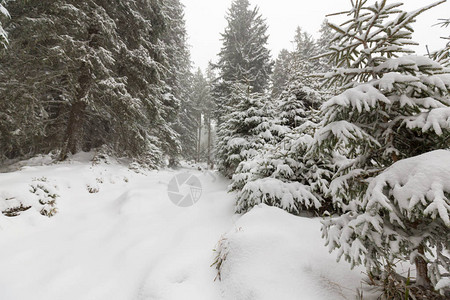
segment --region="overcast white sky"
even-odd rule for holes
[[[300,26],[304,30],[316,37],[321,24],[327,14],[348,9],[350,5],[350,0],[250,0],[251,4],[260,6],[260,12],[266,19],[269,26],[269,47],[274,58],[278,55],[279,51],[284,48],[291,49],[292,46],[290,42],[293,38],[296,26]],[[192,58],[195,64],[205,70],[209,60],[214,60],[221,47],[220,35],[226,26],[225,15],[233,0],[180,0],[185,6],[185,16]],[[419,16],[417,22],[414,26],[415,30],[414,39],[423,45],[416,50],[421,54],[426,53],[425,45],[429,45],[431,50],[440,48],[446,43],[438,38],[442,36],[448,36],[450,32],[450,27],[442,29],[437,26],[431,27],[440,18],[450,18],[450,1],[447,2]],[[435,1],[427,0],[393,0],[393,2],[404,2],[403,9],[409,11],[417,9]],[[338,23],[335,17],[330,17],[330,21]]]

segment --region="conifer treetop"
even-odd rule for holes
[[[339,15],[347,15],[349,19],[339,25],[329,22],[328,24],[335,32],[334,36],[331,41],[330,51],[315,58],[327,57],[336,64],[337,68],[332,74],[327,74],[327,83],[331,84],[337,81],[343,85],[352,81],[366,81],[377,77],[377,73],[361,71],[353,74],[349,69],[361,69],[379,66],[388,59],[402,55],[415,53],[408,46],[418,44],[412,40],[413,29],[411,25],[416,21],[416,17],[428,10],[447,1],[440,0],[411,12],[406,12],[400,9],[403,3],[387,3],[387,0],[378,1],[371,5],[366,5],[369,0],[352,0],[352,6],[350,10],[328,15],[328,17]]]

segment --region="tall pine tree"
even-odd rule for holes
[[[269,50],[267,46],[268,35],[267,34],[267,26],[257,7],[251,9],[249,0],[234,0],[226,16],[227,26],[222,36],[223,45],[219,55],[219,60],[215,67],[218,71],[218,77],[215,82],[214,93],[216,97],[218,119],[226,113],[229,103],[228,99],[232,92],[231,87],[236,83],[244,84],[250,86],[252,91],[260,94],[266,90],[269,79],[272,69],[272,64]]]

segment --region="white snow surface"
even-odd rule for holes
[[[301,299],[355,299],[355,293],[357,288],[361,287],[362,269],[356,268],[350,272],[348,263],[343,262],[337,263],[334,255],[329,253],[323,245],[320,230],[320,219],[312,219],[297,217],[277,208],[262,204],[255,207],[236,222],[234,228],[223,237],[227,254],[221,274],[224,295],[226,299],[265,299],[269,300],[278,299],[288,300]]]
[[[137,173],[114,161],[92,165],[87,155],[81,155],[70,162],[40,166],[23,166],[21,170],[0,174],[0,202],[12,197],[27,198],[34,179],[43,177],[55,188],[57,213],[51,218],[42,216],[34,206],[16,217],[0,216],[0,299],[8,300],[25,299],[67,300],[92,299],[119,300],[148,299],[193,299],[197,300],[234,299],[352,299],[364,276],[359,269],[351,270],[346,262],[335,263],[335,255],[329,254],[320,233],[320,220],[293,216],[280,209],[263,205],[255,208],[244,216],[234,215],[234,196],[226,192],[229,181],[214,173],[207,173],[188,167],[178,170],[144,171]],[[193,206],[185,208],[175,206],[168,198],[167,184],[175,174],[188,171],[199,178],[203,188],[201,199]],[[215,256],[214,247],[226,231],[231,251],[224,265],[222,281],[214,281],[217,272],[210,266]]]

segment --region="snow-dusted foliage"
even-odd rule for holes
[[[343,85],[340,93],[321,106],[321,128],[316,131],[310,153],[335,162],[336,172],[330,184],[329,193],[335,205],[348,212],[341,217],[325,222],[324,233],[328,243],[338,250],[339,256],[346,254],[353,264],[365,263],[371,274],[382,280],[388,264],[394,265],[394,258],[404,258],[411,256],[411,261],[417,265],[417,284],[427,286],[430,282],[427,272],[428,260],[422,255],[425,249],[437,246],[438,231],[430,230],[428,237],[418,240],[417,235],[402,228],[404,224],[414,224],[418,229],[434,223],[434,215],[425,212],[418,218],[412,211],[421,211],[421,205],[427,205],[424,201],[418,202],[414,199],[408,203],[411,214],[406,213],[403,206],[392,208],[377,205],[384,202],[378,193],[387,193],[388,187],[383,190],[373,190],[376,179],[385,178],[383,171],[397,161],[439,149],[448,148],[449,131],[450,83],[449,76],[440,64],[426,57],[416,56],[406,46],[415,43],[411,41],[412,23],[419,14],[443,2],[439,1],[424,8],[408,13],[400,9],[401,3],[391,4],[386,1],[379,1],[368,7],[365,1],[356,1],[348,14],[351,18],[341,25],[329,24],[336,31],[330,51],[324,56],[335,60],[337,67],[324,76],[327,83]],[[390,240],[394,234],[403,235],[404,242]],[[406,181],[410,179],[408,171],[402,174]],[[387,196],[398,197],[396,188],[394,193]],[[377,246],[368,247],[369,240]],[[382,227],[384,232],[377,236],[375,232],[379,232]],[[428,201],[434,197],[427,192]],[[374,205],[374,198],[381,202]],[[391,208],[396,213],[388,214]],[[393,254],[402,253],[402,257]]]
[[[448,116],[450,81],[449,74],[445,74],[442,66],[428,58],[417,56],[407,56],[396,58],[386,58],[398,54],[397,50],[408,52],[400,46],[390,47],[391,43],[398,44],[409,36],[404,33],[399,37],[393,36],[391,42],[371,48],[354,50],[358,55],[353,62],[343,59],[351,66],[344,68],[338,68],[325,76],[331,81],[346,82],[341,94],[333,97],[321,107],[322,126],[315,134],[313,152],[320,156],[330,156],[334,151],[338,151],[348,159],[339,163],[340,168],[332,186],[333,198],[344,206],[348,200],[358,196],[358,191],[363,193],[365,184],[360,180],[371,176],[396,160],[420,154],[430,150],[444,148],[449,135]],[[355,38],[354,44],[373,44],[388,32],[392,34],[391,26],[397,26],[396,20],[383,31],[378,30],[378,35],[367,33],[361,34],[369,40],[365,41]],[[350,55],[345,38],[352,35],[351,26],[345,31],[339,27],[337,37],[343,35],[343,44],[334,50],[342,57]],[[397,8],[383,2],[371,8],[374,14],[382,16]],[[365,16],[366,21],[360,24],[364,29],[373,22],[373,17]],[[398,14],[409,21],[417,12],[410,15]],[[362,61],[368,62],[365,66],[361,66]],[[383,22],[384,18],[379,17],[378,22]],[[338,54],[331,52],[332,57]],[[354,23],[361,22],[358,18]],[[354,187],[362,184],[359,189]],[[388,48],[393,50],[386,53]]]
[[[32,182],[29,185],[28,191],[16,191],[18,194],[14,194],[9,191],[2,191],[0,194],[0,213],[9,217],[14,217],[19,215],[24,211],[31,209],[35,210],[44,216],[53,217],[57,212],[57,200],[59,197],[58,186],[45,177],[40,177],[38,178],[33,178]]]
[[[315,74],[324,72],[331,69],[331,63],[324,63],[325,59],[315,59],[315,56],[324,53],[329,47],[329,31],[322,28],[319,40],[315,41],[310,34],[297,27],[293,42],[294,46],[294,50],[290,51],[283,49],[280,53],[275,63],[274,72],[272,76],[272,95],[273,99],[279,100],[281,105],[285,104],[288,106],[280,108],[283,113],[295,113],[296,107],[294,106],[292,112],[288,102],[292,101],[293,98],[297,98],[297,101],[304,102],[304,106],[317,108],[328,94],[328,90],[320,85],[320,80],[317,79]]]
[[[274,145],[268,145],[258,150],[256,155],[240,163],[232,179],[230,190],[237,191],[236,212],[241,213],[246,212],[254,206],[263,203],[281,208],[291,213],[297,214],[305,210],[321,213],[327,210],[333,210],[325,196],[328,191],[329,181],[332,176],[332,169],[330,165],[307,155],[307,151],[313,139],[311,135],[315,128],[316,124],[311,122],[306,122],[294,129],[288,129],[283,135],[283,139]]]
[[[275,178],[267,177],[248,182],[239,193],[239,200],[245,199],[245,201],[239,201],[237,208],[238,211],[245,211],[256,205],[263,203],[272,206],[276,206],[294,213],[299,213],[304,206],[307,209],[312,207],[316,209],[320,208],[321,204],[315,195],[310,192],[309,188],[298,182],[284,182]],[[284,166],[279,165],[280,169]],[[238,206],[242,203],[242,207]]]
[[[257,154],[258,150],[276,142],[284,132],[285,128],[277,123],[274,113],[273,107],[268,99],[264,95],[257,93],[251,93],[250,87],[240,84],[234,84],[230,100],[231,106],[230,113],[224,116],[224,121],[219,125],[217,134],[218,140],[216,155],[219,170],[226,176],[231,177],[234,173],[239,163],[249,159]]]
[[[0,20],[0,46],[6,47],[6,46],[8,42],[8,37],[7,33],[4,29]],[[1,0],[3,1],[0,1],[0,16],[10,17],[8,10],[4,7],[6,1],[5,0]]]
[[[345,257],[353,266],[362,263],[370,270],[372,275],[380,275],[379,270],[383,269],[385,260],[392,261],[399,259],[414,263],[418,257],[422,257],[430,265],[428,271],[429,278],[434,286],[442,291],[450,289],[449,279],[450,267],[450,258],[448,254],[448,247],[450,224],[450,160],[450,150],[436,150],[417,156],[401,160],[395,163],[373,179],[364,194],[362,201],[356,200],[351,203],[358,208],[358,212],[351,211],[335,219],[324,222],[324,230],[330,250],[338,248],[338,258]],[[426,278],[421,278],[417,276],[417,283],[427,285]]]
[[[317,126],[316,113],[314,109],[320,105],[324,93],[320,92],[318,83],[308,76],[314,68],[314,64],[310,58],[314,52],[315,47],[312,38],[298,28],[296,36],[296,50],[290,54],[289,65],[285,71],[290,77],[286,87],[276,102],[276,113],[272,116],[273,122],[281,124],[284,128],[281,138],[273,144],[258,148],[253,156],[249,157],[238,166],[229,189],[237,192],[236,212],[242,213],[261,203],[279,207],[291,213],[297,214],[305,210],[321,213],[332,208],[322,195],[326,194],[331,173],[330,165],[318,160],[314,157],[307,155],[307,150],[313,140],[312,136]]]
[[[273,65],[268,47],[268,36],[267,31],[268,27],[265,20],[260,13],[258,7],[252,7],[249,0],[233,0],[226,16],[227,26],[221,35],[222,47],[218,55],[218,62],[211,65],[217,73],[213,82],[213,93],[216,106],[215,113],[218,123],[221,123],[230,105],[230,97],[233,92],[233,85],[237,83],[250,86],[252,91],[256,93],[264,93],[267,88]]]
[[[164,1],[110,1],[100,0],[78,1],[52,1],[45,5],[38,0],[8,2],[8,9],[14,17],[4,23],[10,37],[10,44],[0,60],[2,67],[0,71],[0,97],[5,100],[0,103],[0,159],[22,157],[55,150],[61,153],[60,160],[81,150],[90,150],[105,144],[121,155],[135,158],[153,167],[163,164],[166,156],[175,157],[180,153],[180,137],[173,127],[186,95],[189,84],[183,81],[189,72],[190,64],[184,28],[182,7],[178,0]]]
[[[432,53],[431,56],[433,59],[439,62],[443,65],[447,67],[450,67],[450,33],[448,37],[441,37],[446,41],[446,45],[441,49]],[[450,18],[446,19],[440,19],[440,23],[438,24],[444,27],[448,27],[450,24]]]
[[[293,80],[281,94],[278,103],[278,109],[282,124],[291,128],[295,128],[304,123],[307,118],[311,115],[311,111],[320,106],[321,100],[322,99],[321,94],[318,90],[310,87],[308,85],[302,84],[301,80]]]

